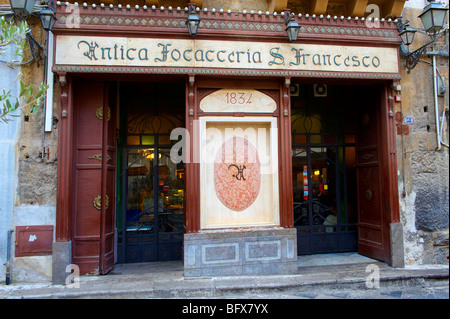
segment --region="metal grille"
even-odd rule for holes
[[[339,90],[334,90],[333,98],[314,98],[307,95],[293,98],[292,121],[292,153],[293,175],[294,225],[297,229],[298,239],[298,255],[308,254],[353,251],[357,250],[357,236],[356,223],[357,219],[355,153],[355,130],[351,121],[352,113],[340,100]],[[307,91],[309,86],[303,86],[302,90]]]

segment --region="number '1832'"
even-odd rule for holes
[[[228,104],[250,104],[252,103],[251,98],[252,100],[252,93],[234,92],[230,92],[232,93],[226,93],[225,96],[227,105]]]

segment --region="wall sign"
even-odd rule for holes
[[[404,119],[404,124],[406,125],[410,125],[414,124],[414,118],[409,116],[405,116]]]
[[[57,35],[56,40],[56,46],[55,65],[119,66],[154,67],[182,67],[281,70],[379,73],[398,73],[398,57],[397,48],[301,44],[283,43],[249,42],[194,40],[110,37],[74,36]]]

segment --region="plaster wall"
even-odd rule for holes
[[[20,128],[20,117],[9,117],[10,121],[7,124],[0,122],[0,217],[0,282],[5,280],[6,269],[5,265],[7,257],[7,242],[8,230],[12,228],[15,195],[17,180],[16,154],[18,133]],[[11,96],[17,96],[19,91],[19,82],[15,81],[20,71],[20,67],[13,69],[7,66],[3,63],[0,63],[0,88],[11,91]],[[8,61],[17,58],[12,55],[13,51],[13,47],[6,47],[6,54],[1,56],[1,60]],[[19,109],[12,115],[20,115]]]

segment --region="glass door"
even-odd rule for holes
[[[129,148],[125,152],[127,166],[124,172],[124,196],[126,199],[124,202],[124,213],[121,219],[123,227],[119,227],[120,230],[119,235],[124,244],[120,255],[124,262],[157,261],[157,230],[155,226],[157,220],[158,202],[154,195],[155,191],[154,182],[157,171],[157,166],[154,159],[155,153],[155,148]]]
[[[184,164],[175,164],[170,158],[170,149],[166,148],[159,148],[157,153],[158,157],[157,178],[157,208],[158,256],[158,260],[176,260],[181,259],[181,251],[184,228],[184,224],[183,220],[184,216]]]
[[[307,93],[313,91],[310,86],[304,85],[299,89],[304,93],[292,99],[292,143],[293,189],[294,213],[294,225],[297,229],[298,239],[298,255],[352,251],[357,251],[356,167],[355,148],[355,132],[352,111],[344,101],[345,93],[343,87],[328,88],[329,97],[317,97]]]
[[[184,228],[184,163],[176,163],[170,159],[170,150],[173,144],[178,142],[169,138],[173,129],[184,126],[185,82],[120,82],[121,115],[119,120],[117,199],[117,246],[119,263],[131,263],[181,259],[182,243]]]
[[[123,183],[123,191],[127,191],[122,195],[127,199],[123,203],[123,209],[126,213],[122,214],[119,229],[119,235],[121,250],[119,254],[121,262],[145,262],[167,260],[181,260],[181,251],[184,228],[183,218],[184,214],[184,164],[176,164],[170,158],[170,148],[135,148],[127,149],[125,154],[128,165],[124,172]]]

